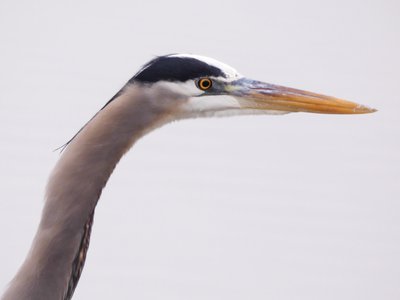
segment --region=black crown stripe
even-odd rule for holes
[[[186,57],[162,56],[154,59],[145,65],[143,67],[129,82],[133,82],[154,83],[158,81],[175,81],[184,82],[192,79],[211,76],[218,77],[220,76],[227,77],[223,71],[216,67],[194,58]]]

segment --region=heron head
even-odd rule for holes
[[[235,69],[214,59],[202,56],[186,54],[174,54],[155,58],[147,64],[131,79],[130,83],[136,83],[151,87],[160,87],[180,95],[187,99],[181,105],[181,110],[185,117],[239,115],[244,114],[280,114],[292,112],[301,112],[335,114],[357,114],[370,113],[377,110],[353,102],[324,95],[267,83],[247,78],[238,73]]]

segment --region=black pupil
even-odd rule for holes
[[[208,80],[204,80],[201,82],[201,86],[204,88],[209,88],[210,86],[210,81]]]

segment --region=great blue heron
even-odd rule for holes
[[[245,78],[232,68],[213,59],[201,56],[184,54],[174,54],[155,58],[144,66],[75,136],[66,146],[49,179],[41,221],[29,253],[16,275],[7,288],[1,299],[6,300],[38,300],[71,299],[81,274],[88,248],[95,207],[102,191],[114,168],[125,152],[141,137],[150,131],[173,120],[198,117],[204,117],[258,114],[281,114],[291,112],[303,112],[349,114],[369,113],[376,110],[355,103],[314,93],[265,83]]]

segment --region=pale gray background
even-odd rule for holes
[[[174,52],[189,52],[211,56],[230,64],[249,77],[345,98],[378,108],[379,112],[371,115],[345,116],[298,114],[275,117],[248,117],[184,121],[169,125],[147,136],[124,158],[109,182],[98,205],[87,263],[74,299],[400,299],[400,136],[399,105],[400,2],[396,0],[274,1],[75,1],[1,1],[0,6],[0,218],[1,258],[0,287],[4,287],[25,257],[38,223],[47,176],[59,156],[53,149],[63,144],[152,56]]]

